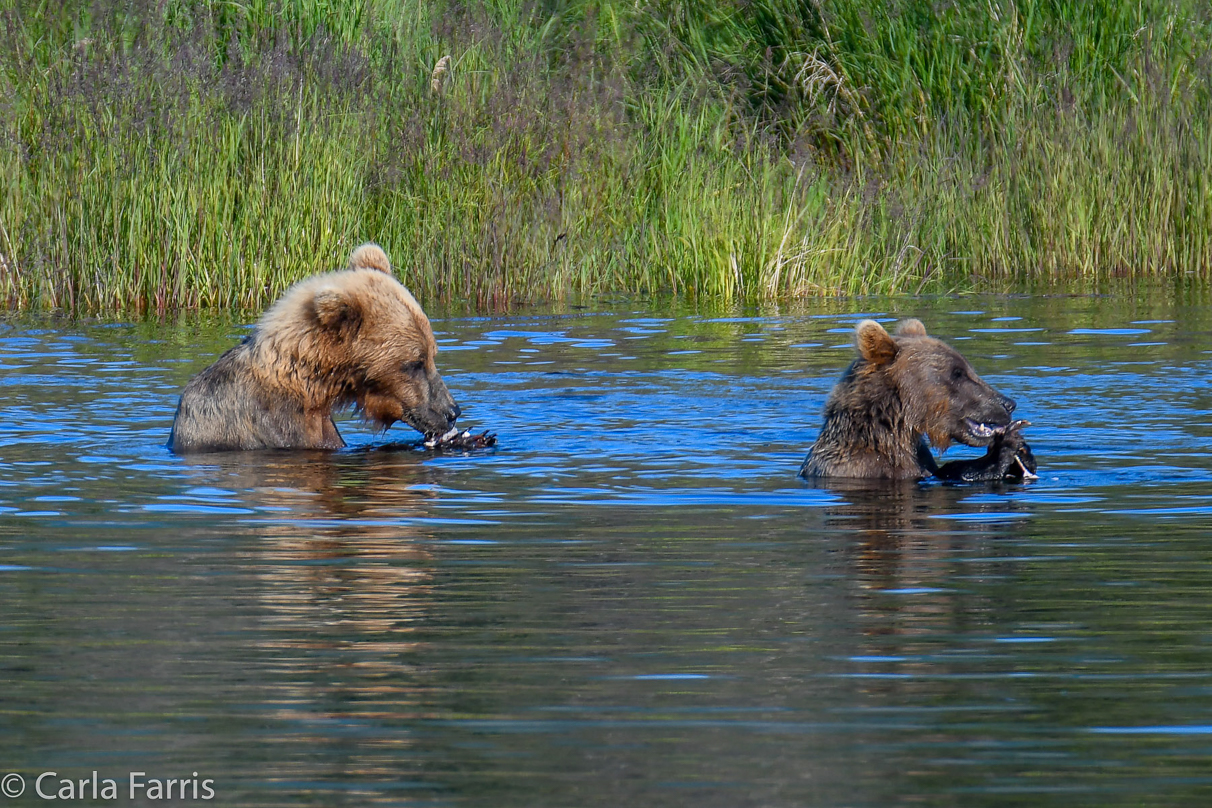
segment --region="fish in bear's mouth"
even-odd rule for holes
[[[497,441],[495,434],[486,431],[475,435],[468,430],[460,431],[458,427],[453,427],[439,437],[433,434],[426,435],[423,445],[428,449],[436,449],[455,448],[470,449],[494,447]]]
[[[988,439],[1014,432],[1031,425],[1031,422],[1024,419],[1018,419],[1004,425],[993,425],[965,417],[965,426],[973,437],[980,439]],[[1017,456],[1015,460],[1023,475],[1023,479],[1028,480],[1038,479],[1038,475],[1029,470]]]

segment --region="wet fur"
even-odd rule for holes
[[[872,320],[863,321],[856,329],[857,358],[845,372],[826,402],[825,422],[802,467],[801,475],[810,478],[835,477],[895,479],[919,479],[935,475],[945,479],[972,481],[1022,477],[1014,459],[1019,458],[1031,472],[1036,468],[1033,456],[1016,429],[988,438],[979,438],[967,427],[967,419],[1001,428],[1010,424],[1015,403],[986,384],[957,351],[927,334],[920,320],[904,320],[894,337]],[[984,457],[937,466],[926,439],[941,451],[955,442],[990,448]]]
[[[386,256],[377,245],[364,245],[353,252],[349,270],[316,276],[293,286],[263,315],[250,336],[192,379],[182,393],[168,445],[177,453],[274,448],[338,449],[345,445],[332,419],[334,409],[356,406],[368,421],[384,429],[401,420],[425,434],[440,434],[453,425],[460,412],[435,367],[436,345],[428,318],[408,290],[392,277]]]

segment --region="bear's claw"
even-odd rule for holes
[[[1016,456],[1015,461],[1022,472],[1022,480],[1034,480],[1039,479],[1038,475],[1027,468],[1021,457]]]

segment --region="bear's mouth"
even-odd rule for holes
[[[988,443],[996,436],[1005,434],[1010,424],[996,424],[978,421],[970,418],[965,418],[964,423],[968,436],[981,444]]]
[[[434,419],[420,418],[415,412],[405,411],[399,420],[411,428],[421,433],[425,441],[433,441],[437,442],[447,438],[448,434],[459,431],[449,422],[441,428],[434,428]],[[440,419],[437,423],[443,423]]]

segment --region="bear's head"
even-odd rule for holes
[[[894,337],[874,320],[864,320],[856,328],[856,342],[861,358],[854,371],[898,397],[904,418],[914,430],[927,435],[934,446],[943,451],[953,442],[974,446],[986,446],[1010,424],[1015,402],[995,390],[980,378],[961,354],[941,341],[930,337],[919,319],[901,321]]]
[[[312,307],[317,324],[329,338],[334,363],[344,367],[344,384],[339,404],[354,404],[367,420],[385,429],[400,420],[429,437],[440,436],[452,428],[461,412],[436,368],[437,347],[428,318],[409,291],[389,275],[375,269],[356,269],[331,275],[331,282],[316,289]]]
[[[437,347],[429,320],[411,293],[390,274],[386,258],[377,246],[367,245],[354,252],[351,269],[313,277],[295,286],[267,313],[258,326],[255,340],[266,358],[261,364],[276,366],[277,386],[299,391],[307,407],[332,408],[354,405],[370,423],[385,429],[400,420],[429,437],[440,436],[451,429],[461,412],[436,368]]]

